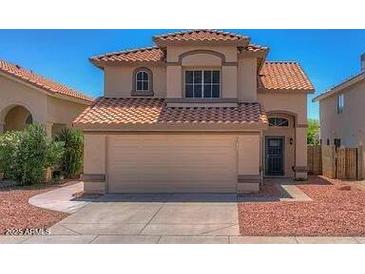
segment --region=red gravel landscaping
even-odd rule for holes
[[[68,214],[39,208],[31,205],[28,203],[28,199],[33,196],[43,192],[49,191],[61,185],[54,186],[36,185],[38,186],[20,187],[15,187],[3,189],[0,189],[0,235],[4,234],[7,229],[40,229],[48,228],[59,221],[68,216]],[[62,186],[69,184],[67,183]]]
[[[240,233],[243,235],[256,236],[365,236],[365,187],[357,186],[355,182],[348,183],[337,180],[333,180],[320,176],[313,176],[309,178],[308,182],[299,183],[296,185],[314,201],[304,202],[282,202],[278,201],[270,202],[243,202],[238,204],[239,214]],[[351,190],[340,190],[339,188],[344,185],[351,185]]]

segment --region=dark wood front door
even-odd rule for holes
[[[265,151],[266,163],[266,168],[265,172],[267,176],[283,176],[284,174],[284,137],[266,137],[265,139],[266,147]]]

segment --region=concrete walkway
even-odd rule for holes
[[[83,182],[79,182],[74,184],[43,193],[34,196],[30,198],[28,202],[32,205],[43,208],[72,214],[88,204],[90,202],[84,201],[77,201],[73,199],[73,194],[83,191]]]

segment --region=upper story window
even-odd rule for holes
[[[185,73],[185,97],[190,98],[220,98],[220,85],[221,87],[220,81],[220,70],[186,70]]]
[[[339,94],[337,97],[337,113],[339,114],[343,112],[344,108],[344,94]]]
[[[289,120],[285,118],[279,117],[272,117],[268,119],[269,123],[269,126],[282,127],[288,127],[289,125]]]
[[[136,75],[136,91],[149,91],[149,76],[147,72],[142,70],[143,71],[138,71]]]
[[[133,84],[132,95],[137,96],[152,96],[153,94],[153,81],[152,72],[150,69],[146,68],[138,68],[134,71],[133,78]]]

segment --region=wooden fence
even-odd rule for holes
[[[355,180],[361,180],[363,177],[363,154],[362,147],[357,147],[349,148],[345,147],[337,148],[333,145],[315,146],[308,145],[308,165],[309,173],[314,174],[322,174],[327,177],[332,178]]]
[[[307,152],[308,170],[309,174],[319,175],[322,174],[322,159],[321,146],[310,145],[309,144],[307,148]]]

